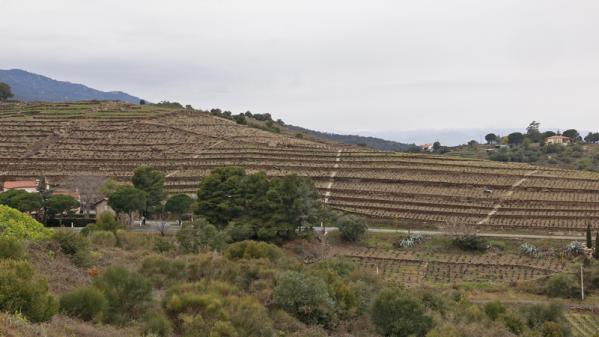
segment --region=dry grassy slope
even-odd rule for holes
[[[251,172],[262,170],[273,176],[295,173],[311,177],[331,206],[375,218],[428,223],[441,226],[450,223],[461,223],[501,229],[510,228],[579,230],[599,221],[599,174],[457,158],[380,152],[323,141],[294,138],[236,124],[231,121],[195,111],[179,111],[151,106],[137,106],[104,102],[61,104],[36,103],[0,105],[0,179],[45,175],[57,179],[69,175],[100,175],[128,179],[135,168],[141,165],[151,165],[163,171],[167,177],[167,189],[170,193],[195,191],[200,177],[214,168],[226,165],[239,165]],[[494,193],[484,193],[485,186],[492,189]]]

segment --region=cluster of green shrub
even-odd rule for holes
[[[194,209],[195,213],[202,216],[219,230],[226,230],[235,242],[247,239],[254,239],[277,242],[294,239],[303,233],[311,235],[313,226],[319,223],[321,213],[320,198],[312,182],[309,178],[292,175],[282,177],[268,178],[265,173],[246,174],[242,168],[236,167],[225,167],[214,170],[207,176],[202,178],[197,195],[198,199]]]

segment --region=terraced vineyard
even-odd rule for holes
[[[594,337],[599,331],[599,317],[595,315],[570,312],[566,314],[566,320],[570,323],[572,330],[572,335],[575,337]]]
[[[0,180],[35,177],[43,175],[56,180],[73,175],[97,175],[128,179],[135,168],[141,165],[151,165],[163,171],[167,177],[167,188],[170,193],[195,191],[200,177],[215,168],[225,165],[239,165],[251,172],[262,170],[273,176],[295,173],[311,177],[330,206],[384,221],[426,223],[441,227],[450,222],[498,229],[524,228],[528,229],[579,230],[599,222],[599,174],[457,158],[440,157],[429,155],[388,153],[323,141],[308,140],[249,127],[199,111],[181,110],[107,102],[80,102],[76,103],[0,103]],[[485,193],[485,188],[493,189],[493,193]]]
[[[363,268],[373,272],[382,274],[384,278],[390,281],[407,286],[413,286],[420,285],[424,282],[447,284],[469,281],[510,282],[528,281],[538,279],[559,272],[567,271],[567,262],[549,258],[540,259],[510,254],[494,255],[442,254],[428,255],[411,251],[391,251],[382,249],[366,248],[341,251],[340,255],[347,257]]]

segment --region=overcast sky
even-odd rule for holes
[[[82,83],[101,90],[120,90],[155,101],[173,100],[199,108],[219,107],[234,111],[270,112],[276,117],[297,125],[328,131],[376,132],[427,129],[523,127],[533,120],[542,121],[542,127],[599,129],[599,0],[510,0],[492,1],[470,0],[361,0],[197,0],[193,1],[59,0],[0,0],[0,69],[20,68],[58,79]]]

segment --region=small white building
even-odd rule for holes
[[[422,151],[431,152],[433,151],[433,144],[422,144],[418,146],[420,147]]]
[[[563,145],[571,143],[571,139],[568,137],[560,135],[555,135],[546,138],[545,141],[546,144],[563,144]]]

